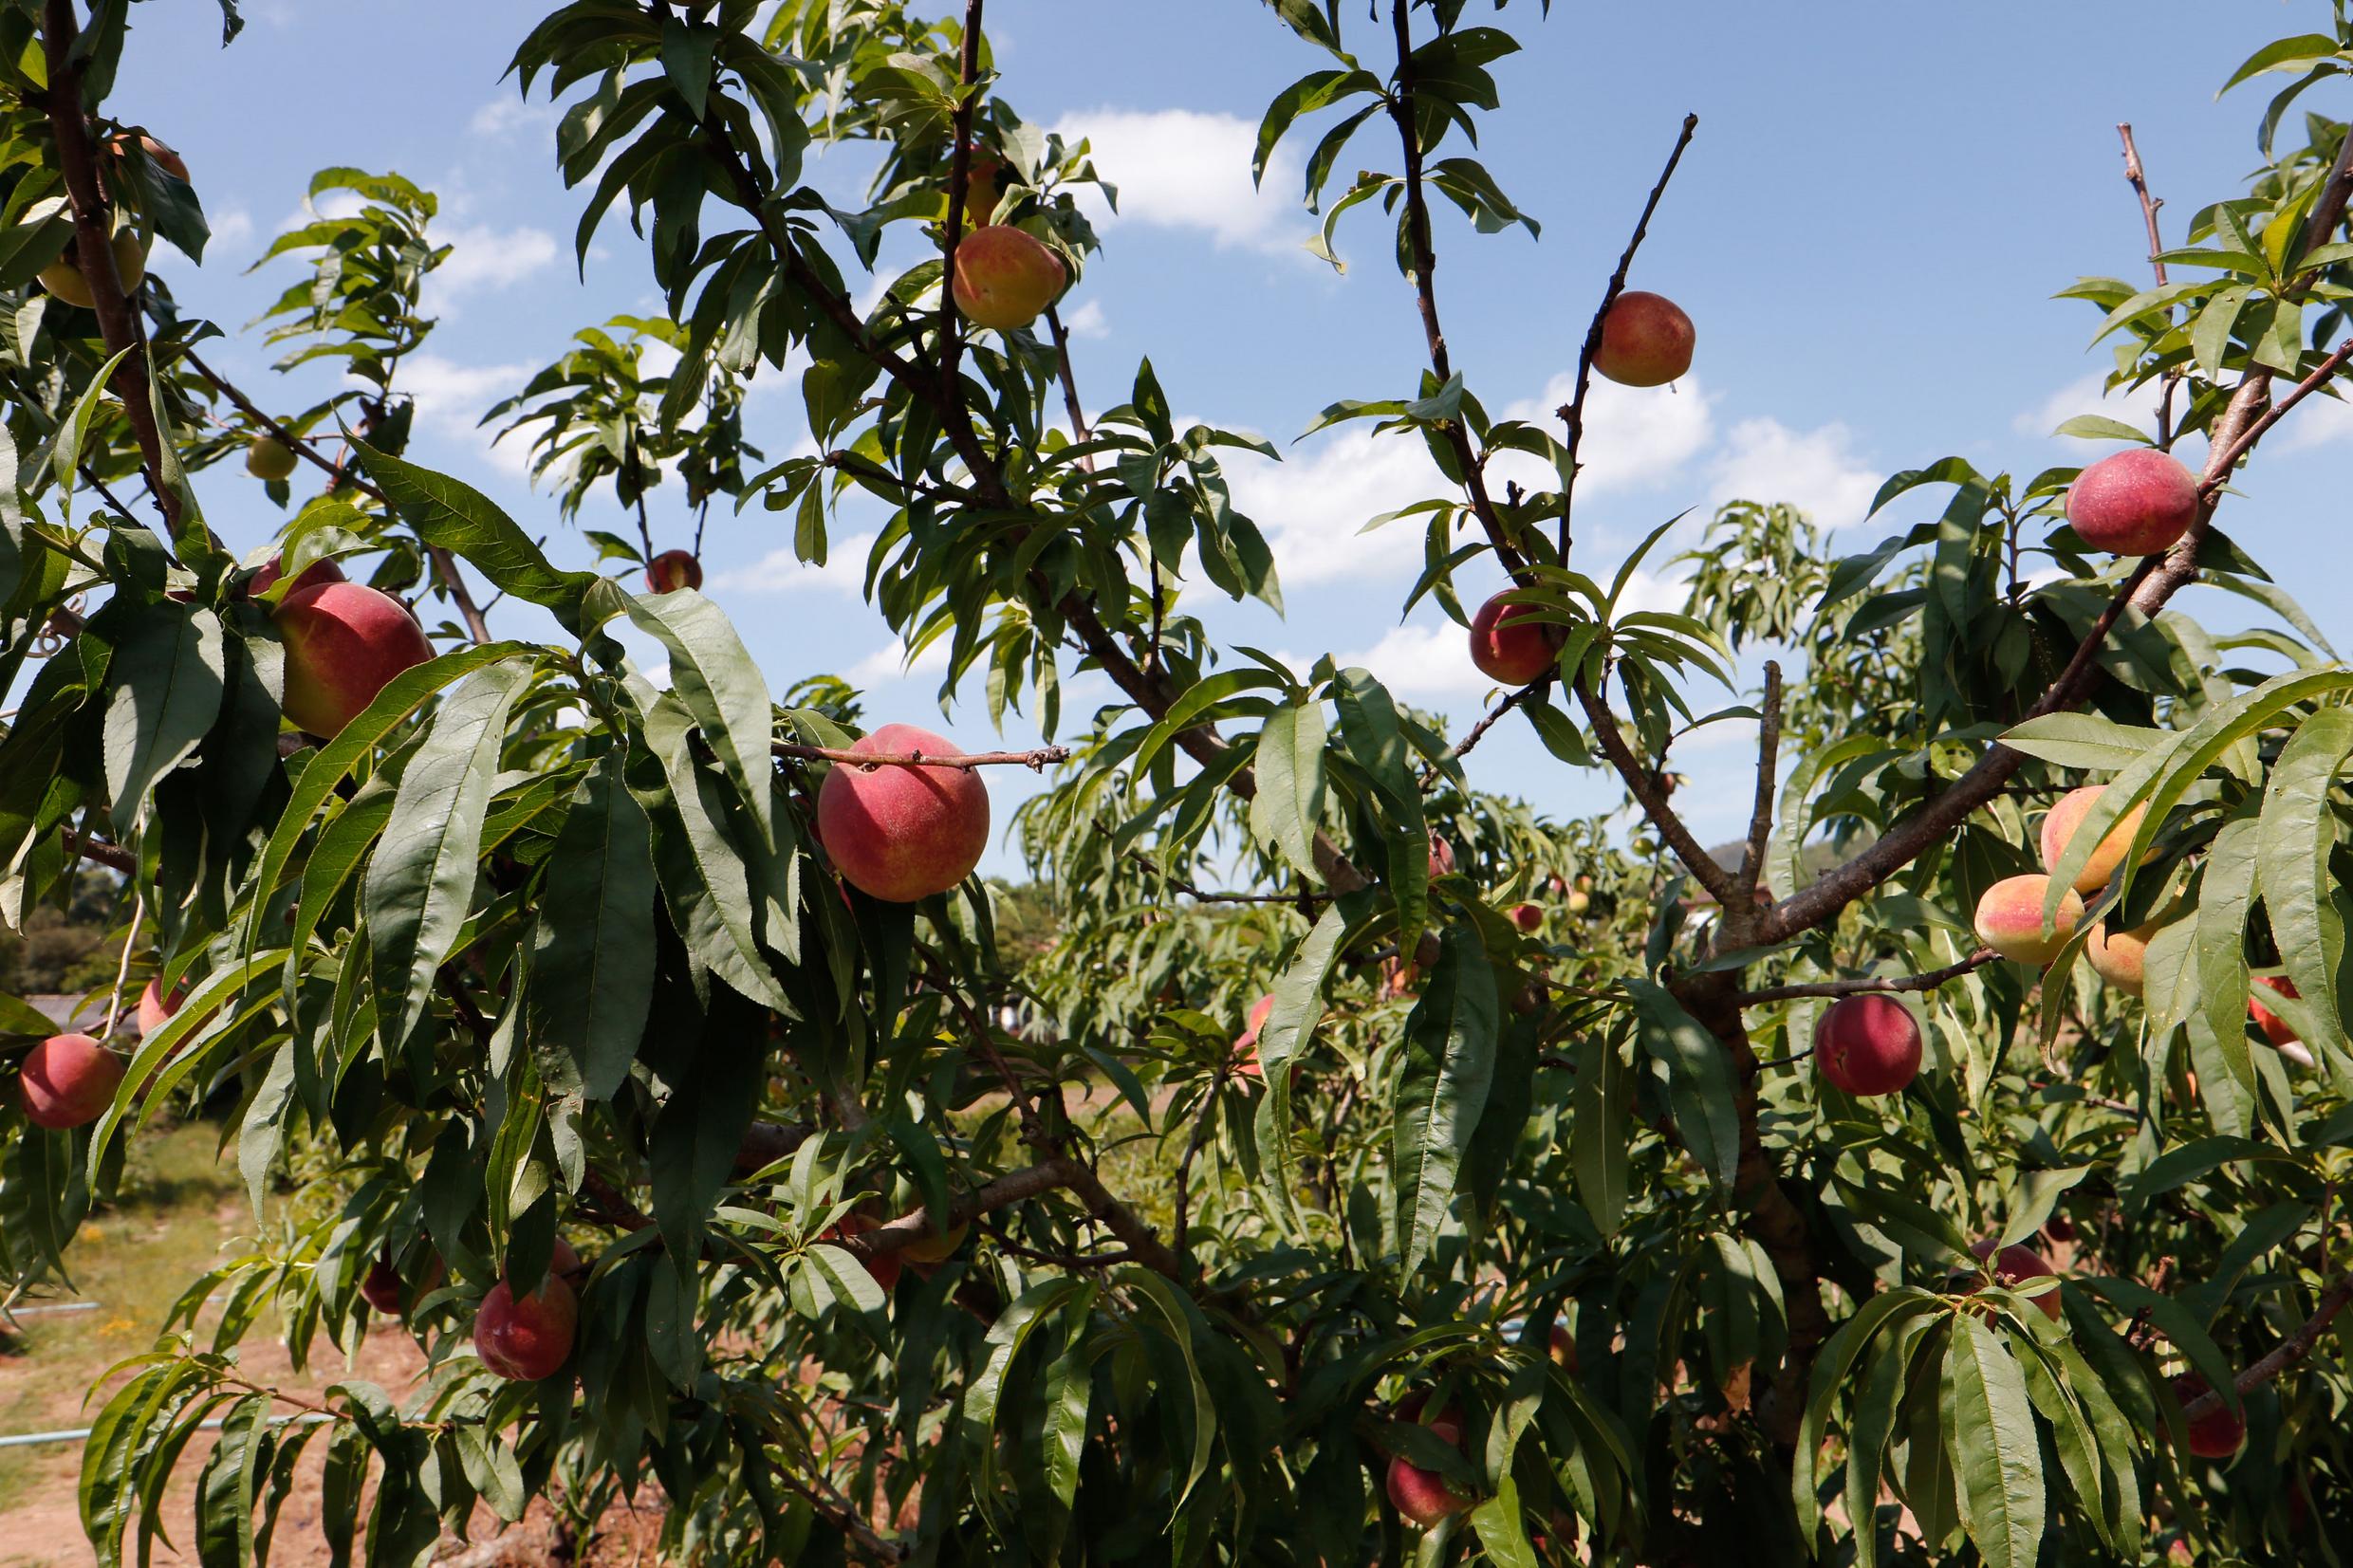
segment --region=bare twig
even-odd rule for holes
[[[2200,482],[2200,493],[2209,496],[2228,482],[2233,466],[2283,416],[2353,360],[2353,339],[2347,339],[2321,362],[2317,367],[2208,462],[2206,475]]]
[[[2152,197],[2131,125],[2124,121],[2118,125],[2124,158],[2126,177],[2139,201],[2146,231],[2148,256],[2157,285],[2161,288],[2169,285],[2168,266],[2160,259],[2163,249],[2158,214],[2163,201]],[[2172,445],[2172,415],[2174,397],[2180,378],[2179,370],[2169,370],[2162,378],[2156,442],[2161,450]]]
[[[1981,949],[1955,964],[1918,975],[1895,977],[1882,976],[1785,986],[1740,993],[1737,1001],[1745,1006],[1806,998],[1928,991],[2000,959],[2000,954],[1991,949]]]
[[[74,830],[67,830],[63,836],[67,854],[90,859],[127,876],[138,871],[137,856],[128,849]]]
[[[1566,468],[1558,531],[1558,553],[1562,564],[1568,562],[1571,539],[1571,507],[1580,466],[1579,453],[1585,428],[1584,410],[1591,380],[1593,361],[1599,351],[1604,323],[1610,309],[1624,289],[1636,253],[1646,236],[1648,226],[1685,151],[1696,132],[1697,114],[1687,114],[1666,164],[1650,194],[1633,233],[1609,282],[1581,348],[1572,401],[1558,413],[1566,424]]]
[[[133,951],[138,941],[139,929],[144,917],[143,891],[135,895],[134,907],[122,947],[118,971],[110,996],[107,1014],[101,1039],[112,1039],[120,1017],[121,1001]]]
[[[1458,760],[1469,753],[1509,711],[1547,684],[1552,678],[1552,672],[1548,671],[1539,680],[1508,692],[1481,718],[1449,752],[1450,759]],[[1434,763],[1425,767],[1418,782],[1420,791],[1425,794],[1435,789],[1445,774],[1441,765]]]
[[[1071,424],[1074,441],[1083,444],[1090,439],[1090,432],[1075,379],[1075,374],[1069,350],[1069,334],[1055,304],[1048,303],[1046,314],[1057,356],[1058,375],[1064,394],[1066,413]],[[1080,457],[1082,469],[1091,473],[1095,468],[1091,453]],[[1158,587],[1157,561],[1154,565],[1156,591]]]
[[[1777,782],[1777,756],[1783,718],[1783,675],[1777,661],[1768,660],[1765,666],[1766,679],[1752,813],[1742,862],[1733,879],[1736,901],[1725,913],[1730,922],[1733,909],[1747,910],[1759,885],[1772,825],[1772,809]]]

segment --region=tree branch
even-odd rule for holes
[[[2353,1297],[2353,1271],[2340,1276],[2338,1282],[2321,1299],[2313,1316],[2265,1356],[2236,1374],[2233,1384],[2242,1395],[2268,1382],[2309,1354],[2325,1329]],[[2220,1391],[2212,1389],[2182,1406],[2184,1421],[2193,1422],[2221,1411],[2225,1406]]]
[[[1432,367],[1441,385],[1453,378],[1448,347],[1440,322],[1434,286],[1435,258],[1424,180],[1423,155],[1414,106],[1416,88],[1410,22],[1411,0],[1391,0],[1398,67],[1388,112],[1399,134],[1403,159],[1408,239],[1413,262],[1415,288]],[[1472,446],[1467,425],[1458,417],[1446,421],[1442,432],[1461,469],[1473,511],[1499,561],[1516,580],[1526,569],[1526,558],[1511,542],[1502,517],[1487,489],[1482,461]]]
[[[1684,153],[1695,135],[1699,117],[1688,113],[1663,170],[1653,188],[1590,324],[1581,349],[1572,401],[1558,413],[1565,422],[1566,469],[1558,525],[1558,555],[1563,565],[1569,560],[1574,488],[1580,470],[1579,453],[1585,428],[1584,410],[1591,380],[1593,361],[1600,349],[1603,326],[1609,310],[1623,291],[1636,253],[1647,234],[1647,228]]]
[[[1744,1007],[1795,999],[1928,991],[1998,960],[2002,956],[1992,949],[1980,949],[1955,964],[1918,975],[1896,977],[1876,977],[1783,986],[1740,993],[1736,1001]]]
[[[1071,424],[1074,440],[1083,444],[1090,439],[1090,429],[1084,415],[1069,351],[1069,334],[1060,316],[1057,304],[1048,304],[1046,314],[1057,357],[1058,375],[1064,394],[1066,413]],[[1081,467],[1087,472],[1094,472],[1094,460],[1090,453],[1080,458]],[[1154,568],[1157,575],[1157,560]]]
[[[1760,729],[1756,784],[1751,819],[1741,865],[1733,878],[1736,902],[1726,910],[1728,921],[1732,909],[1748,910],[1758,888],[1772,825],[1772,808],[1777,781],[1777,758],[1783,717],[1783,674],[1777,661],[1767,660],[1765,667],[1766,684]]]
[[[2144,176],[2143,168],[2131,125],[2124,121],[2118,125],[2124,158],[2126,177],[2139,200],[2147,238],[2149,259],[2157,285],[2161,288],[2169,284],[2168,267],[2160,258],[2163,249],[2157,212],[2162,202],[2152,197]],[[2172,445],[2172,405],[2180,378],[2178,371],[2168,371],[2163,378],[2158,419],[2158,445],[2162,449]]]
[[[1071,754],[1067,747],[1050,746],[1025,750],[930,755],[918,750],[901,753],[864,753],[850,749],[780,742],[772,745],[774,755],[810,761],[826,761],[870,772],[879,766],[933,767],[967,770],[994,766],[1022,766],[1040,772],[1045,766],[1067,762]]]
[[[134,309],[113,261],[110,228],[111,211],[102,189],[82,98],[83,66],[73,56],[79,30],[72,0],[44,0],[42,14],[43,47],[48,83],[46,109],[73,216],[76,265],[91,293],[93,306],[109,357],[127,354],[113,373],[112,383],[142,453],[147,483],[172,535],[177,534],[182,511],[179,496],[162,483],[165,455],[153,404],[145,334],[139,311]]]
[[[2300,382],[2242,432],[2232,443],[2210,459],[2206,475],[2200,482],[2201,495],[2209,496],[2228,483],[2232,469],[2282,417],[2353,360],[2353,337],[2344,341]]]
[[[1539,680],[1508,692],[1465,735],[1449,752],[1450,759],[1457,761],[1469,753],[1504,716],[1552,678],[1553,672],[1548,671]],[[1435,788],[1445,773],[1441,765],[1434,763],[1425,768],[1418,782],[1421,792],[1426,794]]]
[[[1606,703],[1582,679],[1572,686],[1603,751],[1655,827],[1694,878],[1714,897],[1729,918],[1741,899],[1732,876],[1711,857],[1674,810],[1658,776],[1643,766],[1627,743]]]
[[[968,0],[960,46],[960,91],[953,118],[949,202],[944,238],[944,258],[938,324],[941,398],[961,410],[962,402],[958,388],[958,368],[962,345],[954,289],[955,263],[966,206],[971,162],[971,140],[984,0]]]

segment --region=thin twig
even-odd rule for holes
[[[1783,675],[1778,662],[1768,660],[1765,665],[1765,687],[1752,815],[1741,865],[1733,879],[1737,899],[1726,913],[1727,923],[1732,922],[1734,908],[1746,912],[1759,885],[1772,825],[1772,808],[1777,784],[1777,757],[1783,719]],[[1749,917],[1745,913],[1739,918],[1744,927]]]
[[[1557,413],[1566,424],[1566,470],[1558,528],[1558,556],[1564,566],[1570,557],[1572,498],[1580,468],[1579,455],[1585,426],[1584,410],[1591,380],[1593,360],[1598,353],[1607,314],[1624,289],[1637,250],[1646,237],[1647,228],[1684,153],[1695,133],[1698,116],[1688,113],[1662,173],[1653,187],[1633,233],[1607,286],[1581,348],[1572,402]]]
[[[2270,1352],[2237,1374],[2233,1384],[2242,1395],[2264,1384],[2309,1354],[2327,1325],[2353,1297],[2353,1272],[2347,1272],[2322,1298],[2312,1317]],[[2183,1405],[2182,1413],[2186,1422],[2196,1422],[2225,1408],[2220,1391],[2213,1389]]]
[[[66,854],[93,860],[126,876],[136,873],[139,863],[136,855],[125,847],[94,838],[76,830],[66,830],[63,836]]]
[[[2343,342],[2300,382],[2210,460],[2199,487],[2201,495],[2210,496],[2228,482],[2233,465],[2290,410],[2353,360],[2353,338]]]
[[[1469,753],[1508,712],[1546,686],[1553,676],[1548,670],[1546,674],[1529,685],[1514,689],[1500,699],[1465,735],[1448,753],[1449,759],[1457,761]],[[1425,794],[1431,792],[1445,776],[1442,764],[1434,763],[1425,767],[1419,779],[1419,790]]]
[[[1884,976],[1784,986],[1741,993],[1737,1000],[1744,1006],[1806,998],[1928,991],[1998,960],[2001,955],[1990,948],[1981,949],[1953,965],[1921,974],[1898,977]]]
[[[1041,772],[1046,766],[1068,762],[1071,754],[1068,747],[1051,746],[1017,751],[928,754],[919,750],[906,752],[868,753],[850,749],[779,742],[772,744],[774,755],[808,761],[824,761],[854,766],[868,773],[880,766],[932,767],[969,771],[982,766],[1023,766]]]
[[[137,943],[144,913],[143,890],[135,895],[134,908],[124,940],[117,974],[111,993],[105,1024],[100,1038],[112,1039],[120,1016],[121,1000],[133,951]]]
[[[2120,122],[2117,128],[2121,141],[2127,179],[2137,196],[2143,219],[2148,247],[2148,255],[2157,286],[2161,289],[2169,285],[2168,266],[2160,259],[2163,251],[2158,214],[2163,201],[2152,197],[2145,177],[2141,159],[2130,122]],[[2162,378],[2156,445],[2164,450],[2172,445],[2172,412],[2174,397],[2182,374],[2177,370],[2168,370]],[[2174,317],[2170,308],[2166,314],[2170,322]]]
[[[1090,439],[1090,432],[1075,379],[1075,375],[1069,349],[1069,334],[1055,304],[1049,303],[1045,312],[1057,355],[1058,376],[1063,389],[1067,415],[1071,423],[1074,440],[1082,445]],[[1095,471],[1092,453],[1080,456],[1081,467],[1089,473]],[[1156,562],[1156,591],[1158,581]]]

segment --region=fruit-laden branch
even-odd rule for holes
[[[182,346],[181,353],[187,363],[279,444],[328,474],[330,490],[346,484],[384,506],[389,513],[396,510],[383,491],[372,483],[347,472],[341,462],[328,459],[306,438],[297,434],[258,407],[247,395],[213,369],[190,347]],[[425,548],[440,582],[448,590],[474,643],[485,646],[493,639],[485,613],[474,600],[454,555],[443,546],[427,543]]]
[[[1407,209],[1406,226],[1417,303],[1433,370],[1441,386],[1453,378],[1450,356],[1440,323],[1434,284],[1435,257],[1424,177],[1423,154],[1415,109],[1416,83],[1410,23],[1410,0],[1391,0],[1398,66],[1388,112],[1399,131],[1404,166],[1403,183]],[[1527,561],[1512,542],[1487,487],[1482,462],[1473,451],[1465,420],[1458,417],[1446,421],[1441,431],[1461,469],[1473,511],[1499,561],[1516,580],[1525,571]]]
[[[1788,985],[1739,993],[1738,1004],[1744,1007],[1784,1001],[1809,998],[1830,998],[1860,994],[1918,992],[1929,991],[1998,960],[2002,956],[1991,948],[1978,950],[1955,964],[1916,975],[1894,977],[1876,977]]]
[[[1740,902],[1733,876],[1714,859],[1673,809],[1660,777],[1644,767],[1628,744],[1607,705],[1582,678],[1572,686],[1603,750],[1659,834],[1692,876],[1714,898],[1728,917]]]
[[[92,295],[92,305],[109,356],[124,355],[111,380],[141,452],[149,487],[172,534],[177,534],[182,510],[179,495],[162,482],[165,456],[153,405],[143,323],[131,304],[114,262],[107,207],[82,99],[83,67],[73,53],[79,30],[71,0],[44,0],[42,29],[48,88],[46,108],[72,212],[76,265]]]
[[[1556,412],[1566,424],[1566,470],[1558,528],[1558,554],[1564,566],[1568,563],[1571,541],[1571,506],[1580,467],[1579,454],[1585,427],[1584,410],[1595,360],[1603,340],[1603,325],[1610,309],[1624,289],[1637,252],[1680,159],[1695,133],[1698,118],[1695,113],[1687,115],[1663,170],[1652,190],[1627,245],[1609,282],[1582,345],[1571,403]]]
[[[2220,483],[2275,420],[2257,419],[2257,411],[2266,401],[2273,375],[2260,366],[2251,366],[2210,433],[2210,455],[2200,483],[2201,507],[2191,526],[2166,555],[2144,558],[2084,638],[2068,665],[2025,717],[2032,718],[2074,708],[2089,696],[2098,676],[2097,653],[2126,608],[2152,618],[2173,595],[2197,577],[2196,558],[2220,495]],[[2027,760],[2026,755],[1997,742],[1967,773],[1891,829],[1866,851],[1769,909],[1758,924],[1755,939],[1768,945],[1818,926],[1905,867],[1998,793]],[[2348,196],[2353,196],[2353,136],[2347,137],[2311,214],[2299,257],[2325,240],[2344,217]],[[2292,407],[2326,378],[2318,369],[2280,403]],[[2342,349],[2322,366],[2329,373],[2344,362]],[[2308,273],[2288,291],[2291,295],[2306,285]]]
[[[2353,1272],[2347,1272],[2322,1298],[2312,1317],[2268,1354],[2237,1374],[2233,1381],[2235,1388],[2242,1395],[2269,1381],[2308,1355],[2329,1323],[2353,1297]],[[2223,1410],[2221,1391],[2211,1389],[2182,1406],[2185,1420],[2194,1422]]]
[[[927,754],[919,750],[901,753],[868,753],[842,748],[779,742],[773,745],[773,754],[803,760],[830,762],[854,766],[864,772],[880,766],[935,767],[967,770],[994,766],[1023,766],[1041,772],[1045,766],[1067,762],[1071,754],[1067,747],[1050,746],[1017,751],[1009,750],[979,753]]]

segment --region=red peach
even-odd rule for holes
[[[280,600],[272,617],[286,650],[284,712],[299,729],[323,737],[333,737],[399,673],[432,658],[433,647],[416,619],[398,600],[367,585],[332,581],[294,590]]]
[[[40,1127],[54,1131],[77,1128],[96,1121],[109,1107],[124,1075],[124,1062],[88,1034],[67,1033],[46,1038],[28,1054],[22,1066],[19,1086],[21,1103],[28,1119]]]
[[[956,305],[974,325],[1007,331],[1028,327],[1065,287],[1068,274],[1063,261],[1052,249],[1024,231],[1007,226],[990,225],[977,228],[962,237],[955,249],[953,290]]]
[[[2074,877],[2073,888],[2087,896],[2106,885],[2121,864],[2146,815],[2146,802],[2141,802],[2115,823]],[[2062,855],[2106,787],[2095,785],[2072,790],[2056,802],[2043,821],[2040,833],[2041,855],[2047,871],[2055,873]],[[2153,849],[2142,863],[2154,855]]]
[[[322,558],[312,563],[296,580],[288,593],[331,582],[349,581],[343,567],[332,558]],[[259,597],[276,584],[283,574],[282,555],[273,555],[265,564],[256,570],[244,588],[248,597]]]
[[[821,841],[843,877],[870,895],[888,902],[912,903],[955,887],[974,868],[987,845],[990,826],[990,797],[974,770],[965,768],[835,763],[818,792],[817,822]],[[950,757],[961,754],[944,738],[911,725],[888,724],[859,740],[850,749],[862,755],[899,754]]]
[[[176,987],[167,1000],[160,992],[157,981],[150,980],[140,993],[136,1013],[138,1032],[143,1041],[176,1014],[185,1000],[186,987]]]
[[[967,225],[977,227],[989,225],[999,201],[1006,166],[980,149],[973,148],[968,160],[964,214]]]
[[[2292,1026],[2276,1012],[2251,999],[2248,1012],[2270,1043],[2276,1047],[2295,1043],[2299,1039]],[[2258,976],[2253,979],[2255,985],[2270,988],[2286,997],[2301,1000],[2301,994],[2293,981],[2284,976]]]
[[[2071,887],[2063,895],[2050,934],[2045,934],[2043,912],[2049,878],[2041,875],[2025,875],[1999,880],[1985,892],[1975,911],[1974,929],[1979,940],[2008,959],[2047,968],[2081,922],[2084,907],[2082,897]]]
[[[1516,687],[1528,685],[1551,669],[1566,636],[1564,628],[1534,618],[1540,612],[1530,606],[1508,603],[1500,594],[1485,601],[1473,618],[1469,634],[1472,662],[1484,673],[1501,684]]]
[[[2197,481],[2184,466],[2169,454],[2147,448],[2135,448],[2105,457],[2084,470],[2069,489],[2066,507],[2067,521],[2088,547],[2121,555],[2147,555],[2168,550],[2195,523],[2200,507]]]
[[[1549,1333],[1548,1351],[1551,1359],[1560,1364],[1573,1376],[1579,1373],[1579,1358],[1573,1335],[1566,1324],[1556,1322]]]
[[[1524,933],[1532,934],[1541,928],[1545,916],[1542,907],[1533,903],[1523,902],[1512,907],[1509,913],[1515,927]]]
[[[1611,380],[1638,387],[1659,386],[1677,379],[1690,368],[1696,336],[1689,315],[1664,297],[1644,291],[1626,291],[1612,304],[1603,320],[1601,341],[1592,362],[1594,369]]]
[[[2188,1448],[2194,1456],[2211,1459],[2227,1459],[2235,1455],[2245,1441],[2246,1426],[2243,1415],[2233,1413],[2227,1406],[2187,1423]],[[2186,1374],[2173,1379],[2172,1390],[2179,1403],[2185,1407],[2210,1391],[2210,1384],[2199,1374]]]
[[[1441,1474],[1413,1465],[1401,1455],[1393,1455],[1385,1477],[1388,1499],[1401,1516],[1425,1529],[1469,1508],[1472,1501],[1455,1491]],[[1458,1415],[1447,1411],[1427,1423],[1431,1431],[1446,1443],[1460,1445],[1462,1434]]]
[[[1441,834],[1434,832],[1429,835],[1428,874],[1433,880],[1454,872],[1457,863],[1455,853],[1450,841]]]
[[[1265,993],[1254,1003],[1249,1015],[1246,1030],[1233,1042],[1234,1055],[1238,1060],[1235,1070],[1246,1076],[1264,1077],[1257,1057],[1257,1041],[1274,1004],[1272,993]]]
[[[690,550],[676,549],[658,553],[648,563],[646,576],[651,592],[664,594],[686,588],[699,590],[703,582],[703,572],[697,558]]]
[[[404,1296],[412,1300],[428,1295],[442,1283],[446,1273],[443,1262],[437,1254],[432,1255],[418,1281],[413,1295],[407,1292],[388,1246],[381,1250],[360,1286],[361,1297],[376,1311],[387,1317],[402,1316]]]
[[[1971,1253],[1981,1262],[1994,1256],[1993,1275],[1998,1283],[2015,1289],[2023,1283],[2054,1275],[2054,1271],[2038,1252],[2025,1245],[2015,1244],[2000,1247],[1998,1257],[1994,1257],[1995,1241],[1987,1239],[1972,1245]],[[2054,1286],[2032,1298],[2032,1301],[2049,1319],[2056,1320],[2062,1316],[2061,1292]]]
[[[577,1326],[578,1303],[571,1287],[561,1275],[551,1272],[532,1293],[517,1299],[510,1282],[502,1280],[484,1299],[478,1310],[472,1337],[478,1356],[494,1374],[509,1380],[540,1381],[557,1373],[570,1356]]]
[[[1850,1095],[1868,1098],[1899,1092],[1917,1077],[1922,1058],[1922,1034],[1916,1017],[1900,1002],[1883,994],[1866,993],[1843,997],[1825,1010],[1814,1032],[1815,1060],[1823,1077]]]

